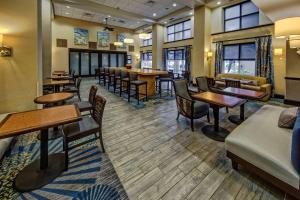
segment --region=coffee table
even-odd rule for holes
[[[246,89],[229,87],[223,90],[223,93],[227,95],[233,96],[244,99],[245,99],[247,103],[248,100],[253,100],[257,101],[265,97],[267,95],[263,92],[259,91],[255,91]],[[241,106],[240,116],[236,115],[232,115],[228,118],[232,123],[240,125],[245,119],[244,114],[244,106]]]
[[[37,104],[41,104],[51,107],[48,105],[58,106],[58,104],[74,97],[74,94],[72,93],[63,92],[59,93],[54,93],[41,96],[34,99],[34,102]],[[62,133],[60,129],[57,127],[52,128],[54,129],[49,130],[48,137],[49,140],[53,140],[62,137]],[[41,134],[39,134],[38,137],[39,141],[41,138]]]
[[[29,192],[33,190],[38,189],[50,183],[62,173],[65,169],[65,158],[64,153],[59,153],[48,155],[48,129],[57,126],[79,121],[82,119],[79,111],[75,105],[66,105],[64,106],[52,107],[52,108],[36,110],[24,112],[9,114],[0,124],[0,139],[26,134],[32,132],[41,130],[40,153],[40,159],[34,161],[21,170],[14,180],[14,186],[17,191],[22,192]]]
[[[230,132],[224,128],[220,127],[219,124],[219,109],[225,107],[233,108],[237,106],[243,106],[246,101],[242,99],[235,97],[230,96],[211,92],[204,92],[202,93],[194,94],[193,93],[192,98],[196,100],[208,103],[213,110],[214,120],[214,125],[209,125],[205,126],[202,128],[202,132],[208,137],[217,141],[219,141],[223,142]]]

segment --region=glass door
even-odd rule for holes
[[[125,54],[118,54],[118,67],[125,67]]]
[[[75,71],[75,75],[79,75],[79,52],[71,52],[70,55],[70,73],[73,69]]]
[[[82,76],[86,76],[90,75],[89,59],[89,53],[85,52],[81,52],[81,66],[80,75]]]
[[[98,53],[91,53],[90,57],[91,55],[91,75],[95,75],[95,69],[99,68]]]
[[[110,67],[117,67],[117,54],[110,54]]]
[[[101,67],[109,67],[109,54],[107,53],[102,53],[102,63]]]

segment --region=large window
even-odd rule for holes
[[[152,44],[152,33],[149,33],[151,37],[149,39],[145,39],[141,42],[143,42],[143,46],[151,46]]]
[[[223,64],[222,73],[243,74],[244,75],[253,75],[253,77],[256,73],[256,50],[255,43],[243,43],[245,44],[226,45],[224,46],[223,55],[224,59]]]
[[[142,57],[141,66],[143,68],[152,68],[152,52],[145,52],[147,53],[142,53]]]
[[[229,7],[225,8],[224,11],[224,24],[225,32],[237,30],[254,27],[259,25],[259,9],[250,1],[248,1],[243,3]]]
[[[191,28],[191,20],[188,20],[186,21],[172,25],[167,27],[167,41],[169,42],[181,40],[190,38],[192,37]]]
[[[170,70],[176,73],[182,74],[182,71],[185,70],[185,56],[184,49],[179,49],[177,50],[168,50],[167,52],[167,56],[166,67],[168,71]]]

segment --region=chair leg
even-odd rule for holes
[[[102,149],[103,153],[105,153],[105,150],[102,136],[102,132],[99,132],[99,138]]]
[[[145,90],[146,94],[146,101],[148,101],[148,91],[146,90],[148,90],[147,86],[147,82],[146,85],[144,86],[146,86]]]
[[[162,96],[162,83],[163,82],[159,81],[159,89],[160,99]]]
[[[81,100],[80,91],[78,89],[77,95],[79,99],[80,102]]]
[[[127,84],[127,90],[128,98],[128,102],[130,102],[130,97],[131,93],[130,95],[131,90],[130,86],[131,88],[130,83],[129,81]]]
[[[209,124],[210,122],[210,114],[208,112],[207,116],[207,120]]]
[[[173,83],[171,81],[171,97],[173,97]]]
[[[120,91],[119,94],[121,98],[122,95],[122,81],[120,79]]]
[[[69,170],[68,169],[69,156],[68,155],[68,144],[64,136],[63,144],[63,148],[65,152],[65,171]]]
[[[229,109],[230,108],[226,107],[226,113],[229,113]]]
[[[180,113],[178,112],[176,120],[178,120],[180,116]]]
[[[139,104],[139,87],[140,86],[136,85],[136,97],[138,101],[138,106]]]
[[[191,122],[191,128],[194,133],[194,119],[192,117]]]

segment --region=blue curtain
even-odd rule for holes
[[[215,60],[215,78],[218,74],[222,73],[223,57],[223,42],[217,42],[216,45]]]
[[[185,71],[188,71],[190,74],[191,64],[191,52],[192,46],[185,46],[185,51],[184,49],[185,57]]]
[[[162,55],[163,59],[162,57],[163,61],[163,70],[167,70],[167,57],[168,49],[163,49]]]
[[[270,36],[264,36],[266,37],[262,37],[256,38],[255,42],[256,44],[256,75],[262,77],[266,77],[269,84],[270,83],[272,86],[272,92],[274,88],[274,67],[273,62],[272,43],[272,37]]]

